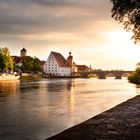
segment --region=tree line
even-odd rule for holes
[[[8,48],[6,47],[4,48],[0,48],[0,70],[1,72],[10,71],[28,72],[38,72],[40,71],[41,73],[42,69],[41,67],[41,63],[40,59],[39,59],[36,57],[34,57],[28,56],[23,59],[22,60],[20,63],[15,63],[12,56],[11,57],[10,52]]]

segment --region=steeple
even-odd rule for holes
[[[71,50],[69,53],[69,56],[71,56]]]
[[[26,55],[27,51],[24,47],[20,52],[21,57],[26,57]]]
[[[72,68],[73,62],[73,55],[72,57],[71,52],[70,50],[69,55],[67,59],[67,62],[70,67]]]

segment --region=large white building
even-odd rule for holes
[[[47,75],[54,76],[71,76],[72,70],[72,68],[70,64],[72,64],[73,63],[71,57],[71,52],[70,55],[67,60],[59,53],[55,52],[51,52],[45,64],[44,65],[44,71]]]

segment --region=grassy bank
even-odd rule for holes
[[[43,77],[41,76],[33,76],[35,77],[31,76],[21,76],[20,79],[22,81],[35,81],[43,79]]]

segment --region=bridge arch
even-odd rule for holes
[[[92,73],[88,75],[88,78],[95,78],[99,79],[99,75],[97,74]]]
[[[125,72],[127,73],[122,74],[121,78],[122,77],[124,79],[129,78],[127,77],[131,76],[131,73]]]
[[[109,79],[107,78],[111,79],[109,78],[114,79],[115,79],[116,75],[115,74],[110,72],[111,73],[107,73],[105,76],[105,78]]]

